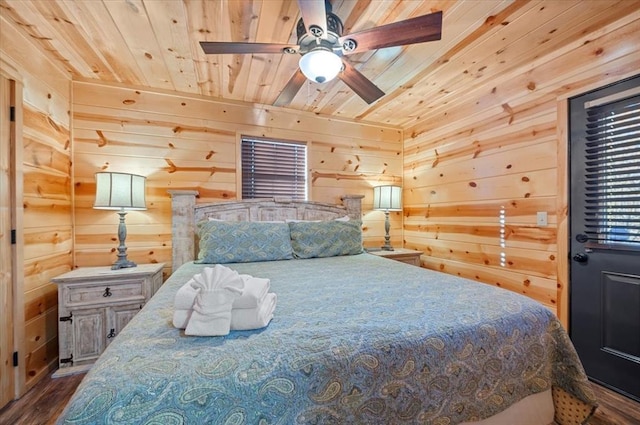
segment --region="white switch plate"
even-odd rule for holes
[[[548,221],[547,212],[537,212],[536,218],[537,220],[537,226],[546,226],[548,225]]]

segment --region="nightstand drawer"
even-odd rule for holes
[[[419,255],[411,255],[409,256],[400,256],[392,258],[394,260],[409,264],[416,266],[420,266],[420,259]]]
[[[424,252],[420,251],[402,248],[397,248],[392,251],[377,250],[373,251],[368,251],[369,253],[385,258],[405,263],[420,267],[420,257]]]
[[[63,289],[63,294],[64,304],[69,308],[80,306],[85,306],[97,303],[118,303],[124,301],[131,301],[136,300],[145,301],[145,296],[144,279],[140,280],[122,281],[116,282],[108,281],[96,284],[69,285]]]

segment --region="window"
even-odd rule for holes
[[[267,198],[277,196],[284,196],[299,200],[307,200],[307,149],[305,143],[267,140],[243,137],[241,142],[242,180],[242,199],[261,198]]]
[[[584,120],[581,124],[585,142],[584,153],[584,210],[585,233],[591,243],[600,246],[615,246],[640,247],[640,89],[632,88],[615,94],[584,102]]]

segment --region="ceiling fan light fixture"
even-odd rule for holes
[[[323,83],[333,80],[342,69],[342,61],[340,57],[328,49],[319,48],[311,51],[305,54],[300,58],[299,65],[300,68],[305,77],[312,81]]]

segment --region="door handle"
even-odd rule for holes
[[[573,260],[579,263],[586,263],[588,260],[588,255],[585,253],[580,252],[580,253],[575,254],[572,258],[573,258]]]
[[[581,233],[576,235],[576,240],[581,243],[583,243],[587,242],[589,238],[588,237],[587,235]]]

